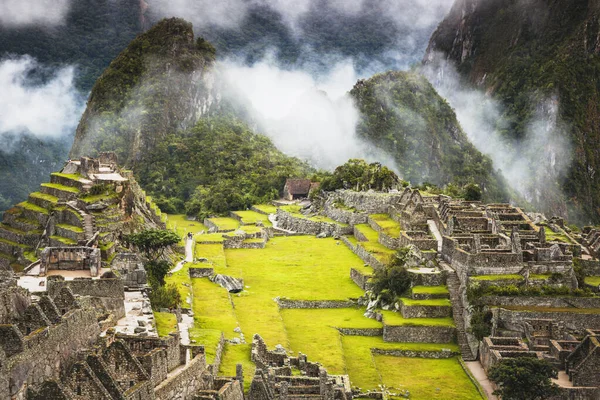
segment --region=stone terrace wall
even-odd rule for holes
[[[114,279],[104,279],[76,278],[72,280],[66,280],[59,276],[50,276],[47,280],[47,288],[48,294],[52,297],[59,293],[62,288],[66,287],[70,288],[73,294],[77,295],[94,297],[100,299],[104,307],[112,312],[117,319],[125,316],[124,301],[124,285],[122,280],[118,278]]]
[[[335,192],[335,196],[341,199],[346,206],[356,208],[357,210],[372,214],[388,213],[388,208],[399,203],[402,197],[402,193],[394,193],[394,194],[374,192],[357,192],[349,190],[340,190]]]
[[[366,275],[354,268],[351,268],[350,275],[351,278],[357,286],[358,286],[363,290],[367,290],[369,289],[369,285],[368,281],[371,277],[371,275]]]
[[[97,311],[93,306],[90,298],[79,298],[80,308],[69,311],[62,317],[60,323],[39,329],[22,338],[24,350],[6,359],[6,363],[0,366],[0,375],[8,376],[11,383],[9,395],[14,396],[14,400],[25,400],[24,384],[40,384],[46,380],[58,380],[60,371],[68,368],[75,359],[77,352],[92,345],[101,331],[101,327],[97,320]]]
[[[360,245],[353,246],[353,250],[355,254],[374,269],[385,269],[385,264],[380,261],[374,256]]]
[[[409,350],[387,349],[379,349],[375,348],[370,351],[374,354],[381,355],[386,355],[398,357],[421,358],[438,359],[442,359],[451,358],[459,354],[450,350],[444,351],[429,351]]]
[[[577,330],[592,329],[600,329],[600,314],[587,314],[568,312],[549,312],[527,311],[515,311],[502,308],[498,308],[493,310],[497,320],[502,323],[506,327],[512,330],[519,331],[523,331],[523,321],[531,319],[552,319],[564,322],[566,326]]]
[[[384,324],[383,331],[383,339],[387,342],[416,342],[439,343],[450,343],[454,341],[456,336],[456,329],[452,327],[434,326],[392,326]]]
[[[388,235],[384,232],[382,230],[379,234],[378,238],[378,242],[384,246],[390,249],[398,249],[401,247],[399,239]]]
[[[486,305],[505,306],[538,307],[561,308],[567,308],[571,307],[579,309],[593,308],[600,309],[600,298],[588,297],[564,297],[542,296],[535,297],[519,296],[484,296],[478,300],[478,303]]]
[[[211,388],[212,378],[206,368],[206,360],[204,354],[198,354],[195,358],[188,363],[182,370],[168,378],[154,389],[156,400],[186,400],[192,397],[197,391]]]
[[[214,268],[210,268],[206,267],[208,268],[189,268],[188,272],[191,279],[192,278],[198,278],[209,277],[213,275],[214,275]]]
[[[347,308],[357,306],[354,302],[346,300],[320,300],[315,301],[303,300],[295,300],[280,298],[276,299],[279,308],[284,309],[320,309],[343,308]]]
[[[320,233],[324,233],[328,236],[332,236],[336,235],[339,236],[352,234],[353,230],[351,226],[344,226],[334,223],[313,221],[309,219],[295,216],[288,212],[278,209],[277,216],[278,226],[284,229],[303,233],[305,234],[316,235]]]
[[[356,212],[349,210],[338,208],[328,202],[326,202],[324,206],[324,215],[338,222],[347,224],[351,225],[362,224],[366,223],[368,218],[368,214],[363,212]]]

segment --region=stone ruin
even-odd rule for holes
[[[49,270],[89,270],[92,277],[98,276],[101,269],[101,258],[100,249],[93,247],[74,247],[47,247],[41,252],[40,263],[39,276],[45,276]]]
[[[251,359],[256,365],[256,371],[248,395],[247,400],[265,400],[269,399],[298,400],[309,398],[319,398],[325,400],[341,400],[352,399],[352,394],[349,377],[345,375],[329,375],[326,370],[320,364],[309,362],[306,356],[300,353],[298,357],[289,357],[283,348],[272,351],[268,349],[263,339],[258,335],[254,335],[251,352]],[[293,370],[301,372],[294,375]]]
[[[59,276],[49,276],[47,291],[33,296],[17,285],[17,279],[10,273],[4,273],[0,282],[0,399],[25,400],[70,399],[114,399],[169,400],[174,399],[243,400],[241,377],[216,377],[218,365],[207,365],[203,346],[182,345],[178,331],[164,338],[116,333],[113,327],[124,316],[123,301],[123,282],[117,278],[93,280],[88,278],[68,281]]]

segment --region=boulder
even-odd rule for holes
[[[229,291],[231,293],[238,293],[242,291],[244,287],[243,280],[220,274],[216,274],[212,279],[214,283],[218,284]]]

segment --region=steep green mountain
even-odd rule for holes
[[[211,44],[200,38],[195,41],[191,24],[183,20],[174,18],[161,21],[145,33],[138,36],[107,68],[92,89],[87,108],[81,119],[71,151],[72,158],[104,151],[115,151],[121,163],[132,168],[138,180],[163,210],[203,216],[222,213],[277,198],[287,177],[306,175],[313,170],[295,158],[287,157],[277,150],[268,138],[255,134],[215,99],[213,67],[215,51]]]
[[[572,164],[566,177],[560,181],[567,197],[564,201],[570,210],[569,218],[596,222],[600,221],[600,124],[600,2],[593,0],[572,0],[560,1],[538,0],[527,1],[501,0],[456,0],[452,9],[431,38],[425,62],[430,62],[440,55],[455,62],[459,71],[468,81],[494,95],[505,107],[505,119],[508,123],[503,132],[509,138],[524,138],[527,134],[527,127],[548,97],[557,105],[559,116],[565,126],[573,148],[573,154],[557,154],[558,158],[572,156]]]
[[[193,125],[211,105],[210,76],[207,72],[211,69],[215,56],[215,49],[202,38],[195,40],[191,24],[181,19],[172,18],[163,20],[135,39],[121,52],[99,78],[91,91],[86,109],[77,128],[74,142],[70,154],[73,158],[94,152],[108,150],[115,151],[123,164],[130,166],[140,161],[170,134]]]
[[[495,173],[490,159],[479,152],[469,141],[457,120],[454,112],[444,99],[440,97],[430,83],[421,75],[411,72],[390,71],[386,73],[376,75],[367,80],[360,80],[350,92],[361,114],[361,118],[357,127],[357,134],[392,155],[403,178],[414,183],[428,182],[441,186],[451,182],[460,185],[471,183],[480,185],[487,200],[504,201],[508,198],[505,184],[501,177]]]

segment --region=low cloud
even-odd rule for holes
[[[565,215],[564,202],[565,197],[559,183],[566,174],[571,164],[572,146],[569,139],[568,128],[560,119],[558,109],[559,100],[557,96],[541,97],[532,95],[531,103],[535,105],[535,112],[527,124],[524,137],[517,139],[506,133],[509,129],[504,117],[504,110],[501,104],[485,93],[468,86],[462,81],[454,66],[441,56],[431,57],[432,63],[424,67],[422,71],[432,83],[441,96],[446,98],[455,111],[458,119],[468,137],[477,148],[492,159],[495,167],[500,169],[510,186],[529,202],[557,215]]]
[[[83,107],[83,103],[74,86],[74,67],[66,67],[55,70],[50,70],[37,62],[32,57],[25,56],[21,57],[5,59],[0,61],[0,87],[2,91],[0,98],[0,134],[16,136],[23,134],[32,134],[40,138],[55,138],[73,131]],[[40,78],[40,73],[45,78]]]
[[[53,26],[63,24],[71,6],[71,0],[0,0],[0,26],[11,27],[9,28],[31,25]]]
[[[316,77],[303,70],[283,70],[270,60],[264,60],[250,67],[233,61],[227,61],[219,65],[228,87],[226,97],[230,100],[242,105],[248,109],[259,130],[267,134],[279,149],[288,154],[307,160],[317,167],[331,169],[345,162],[350,158],[363,158],[373,161],[380,161],[392,168],[397,169],[389,156],[369,145],[356,136],[355,129],[360,116],[353,101],[347,93],[352,88],[358,77],[350,61],[339,62],[326,74]]]

